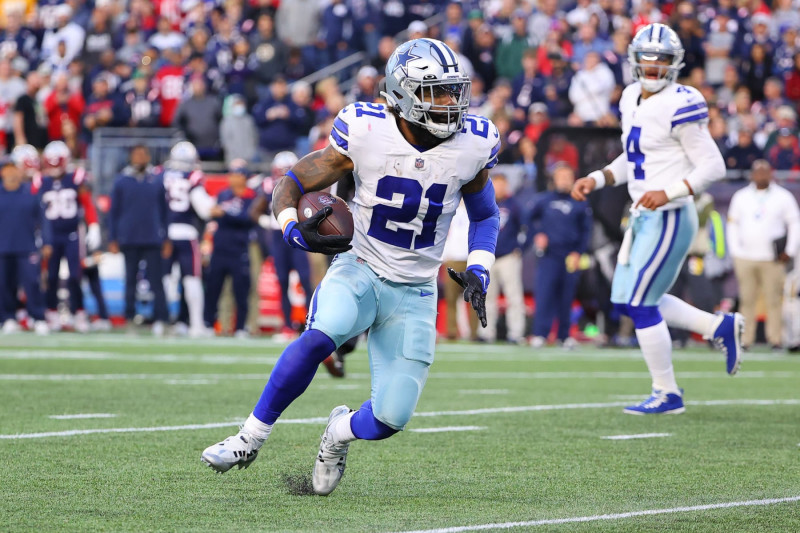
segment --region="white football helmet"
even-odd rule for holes
[[[628,55],[633,78],[641,83],[643,88],[652,93],[657,92],[676,80],[679,72],[683,65],[684,49],[680,40],[675,32],[666,25],[656,23],[645,26],[637,32],[628,48]],[[645,68],[649,69],[658,68],[658,78],[652,78],[645,76]],[[648,62],[653,61],[669,61],[668,65],[659,65]]]
[[[271,164],[271,172],[273,177],[279,178],[286,174],[298,161],[298,157],[291,151],[283,151],[276,154]]]
[[[66,171],[71,159],[71,154],[69,149],[63,141],[52,141],[45,146],[42,156],[43,162],[43,166],[45,170],[55,171],[56,174],[64,174]]]
[[[12,151],[11,158],[15,165],[21,169],[27,174],[35,172],[40,169],[40,159],[39,154],[35,147],[29,144],[23,144],[21,145],[17,145]]]
[[[446,138],[462,129],[470,98],[470,80],[460,67],[458,56],[444,43],[434,39],[422,38],[409,41],[399,46],[392,55],[386,65],[386,90],[382,94],[390,106],[395,108],[402,118],[425,129],[437,138]],[[452,103],[443,105],[434,102],[444,96],[449,96]]]
[[[195,170],[199,162],[199,156],[196,148],[190,141],[180,141],[174,145],[170,151],[169,159],[167,165],[171,168],[179,170],[188,171]]]

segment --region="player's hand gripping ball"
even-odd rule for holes
[[[311,252],[321,253],[331,255],[347,251],[351,248],[350,242],[353,235],[353,219],[348,207],[342,199],[330,194],[318,192],[311,192],[302,196],[298,204],[298,222],[291,221],[284,230],[284,240],[291,246]]]

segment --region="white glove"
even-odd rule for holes
[[[93,223],[88,226],[86,237],[86,243],[88,251],[93,251],[98,249],[102,243],[102,237],[100,227],[98,223]]]

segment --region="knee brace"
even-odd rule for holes
[[[627,313],[633,321],[635,329],[644,329],[655,325],[659,323],[663,320],[662,316],[659,311],[657,306],[636,306],[628,305]]]

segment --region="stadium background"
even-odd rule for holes
[[[282,1],[124,0],[2,1],[0,92],[4,150],[13,148],[15,137],[14,115],[21,90],[34,74],[43,81],[35,94],[37,121],[46,134],[34,142],[40,149],[47,140],[63,139],[92,172],[98,204],[103,211],[113,180],[126,161],[128,148],[140,142],[150,146],[156,162],[162,161],[175,140],[187,138],[200,147],[209,190],[214,193],[224,182],[227,155],[219,131],[197,131],[197,126],[168,116],[192,98],[193,82],[203,81],[222,121],[231,112],[232,95],[242,94],[249,115],[259,122],[258,114],[277,104],[270,86],[285,80],[290,94],[285,103],[299,119],[259,124],[254,157],[250,158],[253,172],[268,172],[271,156],[279,149],[291,149],[300,155],[325,144],[333,115],[350,100],[373,100],[386,60],[394,45],[410,37],[428,36],[447,40],[469,63],[474,85],[472,111],[494,119],[504,136],[499,167],[513,177],[519,199],[529,207],[548,185],[548,169],[558,161],[568,161],[581,175],[608,162],[620,151],[617,102],[621,88],[630,81],[624,48],[636,29],[656,20],[676,28],[687,52],[681,80],[702,90],[710,105],[710,128],[729,166],[728,178],[711,189],[718,210],[724,214],[731,195],[744,184],[748,160],[740,155],[739,132],[749,131],[759,153],[774,163],[779,179],[797,195],[800,154],[796,116],[800,97],[800,60],[797,31],[800,20],[796,3],[790,0],[690,2],[616,1],[424,1],[316,0]],[[593,97],[590,115],[582,117],[569,98],[572,79],[585,72],[585,56],[596,51],[614,76],[614,89]],[[619,223],[627,206],[623,188],[593,198],[599,242],[620,240]],[[104,106],[115,110],[106,127],[89,128],[86,119]],[[598,277],[595,258],[591,258],[583,287],[583,298],[597,300],[592,276]],[[531,249],[525,254],[525,292],[532,292],[537,259]],[[137,78],[148,80],[143,101],[131,96]],[[790,147],[777,149],[775,139],[784,128],[790,130]],[[528,76],[523,69],[524,57],[536,58],[536,76]],[[65,104],[54,107],[50,101],[59,90],[69,94]],[[94,91],[97,80],[106,81],[110,94],[101,97]],[[735,300],[737,290],[730,275],[724,295]],[[267,268],[262,280],[262,294],[272,291]],[[307,101],[302,99],[303,86],[312,92]],[[765,89],[769,85],[780,87],[778,94]]]

